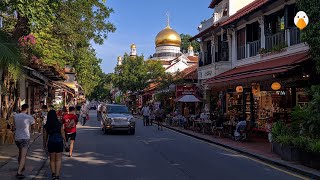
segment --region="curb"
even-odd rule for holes
[[[284,168],[293,172],[295,172],[305,176],[309,177],[313,179],[320,179],[320,175],[319,174],[315,174],[311,172],[305,171],[287,164],[273,160],[269,158],[253,153],[243,150],[227,145],[211,140],[204,138],[185,132],[178,129],[173,128],[167,125],[164,125],[162,126],[169,129],[183,134],[200,140],[210,143],[229,149],[248,156],[265,162],[269,164],[276,165],[276,166]],[[136,116],[136,118],[142,118],[137,116]]]
[[[308,177],[315,179],[320,179],[320,175],[315,174],[307,171],[302,170],[292,166],[279,162],[273,160],[263,156],[248,152],[234,147],[217,142],[191,134],[174,128],[170,127],[166,125],[162,125],[165,127],[172,130],[186,135],[203,141],[210,143],[226,148],[237,152],[260,160],[265,162],[269,164],[275,165],[279,167],[282,167],[293,172],[295,172]]]

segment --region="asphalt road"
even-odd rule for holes
[[[61,179],[74,179],[79,180],[84,179],[93,180],[97,179],[120,180],[217,180],[268,180],[302,179],[303,177],[244,156],[236,153],[166,129],[162,131],[158,131],[156,127],[144,127],[141,120],[137,120],[136,134],[132,136],[124,133],[118,133],[110,135],[103,135],[99,127],[100,123],[96,120],[94,111],[91,111],[91,117],[86,126],[78,125],[78,129],[74,155],[75,156],[71,158],[64,156]],[[50,174],[48,165],[43,170],[48,178]]]

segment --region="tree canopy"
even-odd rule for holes
[[[99,82],[98,81],[98,85],[94,88],[92,93],[88,96],[88,99],[93,100],[101,101],[105,101],[107,100],[110,102],[112,102],[112,96],[111,92],[112,88],[112,74],[103,74],[105,73],[101,74],[101,78]]]
[[[35,37],[33,46],[27,47],[26,63],[30,63],[31,58],[39,59],[48,65],[58,65],[61,69],[66,65],[70,65],[76,68],[78,81],[84,89],[88,96],[98,84],[102,73],[100,66],[101,60],[96,57],[96,53],[90,44],[93,42],[99,44],[103,44],[109,33],[115,31],[114,25],[108,21],[110,15],[114,10],[104,5],[105,1],[93,0],[39,0],[35,1],[13,0],[5,0],[0,2],[0,15],[4,20],[4,26],[3,31],[10,36],[11,41],[17,44],[19,40],[29,36]]]
[[[302,11],[303,11],[307,14],[309,18],[309,22],[307,27],[301,31],[302,37],[303,42],[307,42],[310,47],[310,51],[313,59],[316,62],[317,66],[317,71],[320,72],[320,15],[319,11],[320,9],[320,5],[319,0],[299,0],[297,1],[298,9]]]
[[[112,81],[115,87],[119,88],[123,93],[128,91],[135,92],[140,91],[148,87],[152,83],[159,82],[161,78],[165,73],[164,69],[159,61],[153,60],[147,60],[145,61],[143,56],[130,56],[126,54],[124,56],[122,65],[116,67],[115,72],[112,77]]]
[[[192,36],[188,34],[180,34],[181,40],[181,51],[184,52],[188,52],[188,48],[190,43],[189,39],[193,37]],[[192,47],[193,45],[194,51],[195,53],[200,52],[200,42],[199,42],[195,40],[191,41],[191,43]]]

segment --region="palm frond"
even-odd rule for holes
[[[20,66],[22,61],[20,55],[20,53],[17,46],[13,43],[10,43],[7,38],[2,31],[1,33],[0,31],[0,68],[5,68],[9,66],[18,67]]]

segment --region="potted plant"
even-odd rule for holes
[[[288,134],[288,129],[285,123],[280,121],[276,122],[275,122],[272,127],[272,151],[277,154],[281,156],[281,143],[279,141],[279,137],[282,135]]]
[[[281,145],[281,155],[280,153],[281,159],[288,161],[299,161],[301,156],[300,154],[300,150],[296,147],[293,146],[293,143],[295,138],[291,135],[282,135],[278,137],[278,141]]]
[[[309,160],[308,158],[309,162],[309,166],[316,169],[320,170],[320,139],[316,139],[311,141],[308,143],[308,149],[310,153]]]

